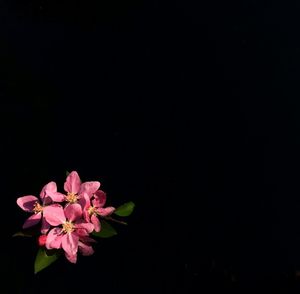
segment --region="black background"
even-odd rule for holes
[[[299,168],[300,124],[299,79],[300,75],[299,4],[291,2],[284,4],[278,1],[205,1],[197,4],[192,1],[73,1],[61,0],[27,1],[1,1],[0,9],[1,115],[1,234],[1,293],[105,293],[211,293],[215,292],[250,293],[261,289],[270,293],[292,293],[299,288],[298,275],[300,268]],[[37,248],[33,239],[11,239],[12,234],[19,230],[26,216],[16,205],[16,198],[28,194],[37,195],[44,184],[54,179],[62,188],[66,170],[77,170],[83,180],[99,180],[107,193],[109,204],[117,206],[129,200],[136,202],[136,212],[129,218],[129,227],[118,227],[119,236],[98,242],[94,257],[80,257],[76,266],[62,260],[37,275],[33,276],[33,262]]]

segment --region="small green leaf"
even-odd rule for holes
[[[14,237],[33,237],[33,234],[22,231],[18,232],[11,236]]]
[[[67,178],[70,173],[69,171],[66,171],[66,176]]]
[[[51,250],[47,251],[43,248],[40,248],[38,251],[35,261],[34,266],[34,272],[35,274],[52,264],[53,262],[57,260],[60,255],[60,253],[56,250]]]
[[[119,216],[123,217],[131,215],[135,207],[135,204],[131,201],[132,202],[128,202],[118,207],[114,212],[114,214],[115,214]]]
[[[95,237],[108,238],[112,237],[118,234],[117,233],[117,232],[110,224],[103,220],[101,220],[101,228],[100,232],[94,232],[92,233]]]

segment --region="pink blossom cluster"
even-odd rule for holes
[[[96,241],[89,236],[93,231],[98,232],[101,230],[101,223],[98,217],[106,217],[110,215],[115,211],[115,207],[105,207],[106,195],[100,188],[100,182],[96,181],[81,182],[81,179],[76,171],[72,171],[67,177],[64,186],[65,193],[61,193],[57,191],[57,186],[55,182],[51,182],[45,185],[40,194],[40,199],[32,195],[23,196],[17,199],[17,203],[23,210],[32,214],[23,225],[24,229],[34,226],[41,223],[41,235],[39,238],[39,245],[44,246],[48,249],[62,249],[67,259],[72,263],[76,263],[77,259],[77,253],[79,252],[83,255],[92,255],[94,251],[91,244]]]

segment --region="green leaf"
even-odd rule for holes
[[[69,171],[66,171],[66,176],[67,178],[70,173]]]
[[[131,215],[135,207],[135,204],[131,201],[132,202],[128,202],[118,207],[114,212],[114,214],[119,215],[117,216],[121,216],[123,217]]]
[[[56,250],[52,250],[46,251],[45,248],[40,248],[38,251],[35,261],[34,266],[34,272],[35,274],[52,264],[53,262],[57,260],[61,253]]]
[[[109,238],[114,236],[117,235],[117,232],[110,224],[103,220],[101,220],[101,231],[99,232],[93,232],[92,235],[96,236],[94,237]]]

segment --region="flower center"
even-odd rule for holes
[[[34,206],[33,204],[33,212],[36,214],[40,212],[42,212],[43,208],[38,202],[35,202]]]
[[[68,192],[66,197],[65,198],[66,201],[70,203],[76,203],[78,199],[78,198],[77,194],[69,192]]]
[[[96,208],[97,207],[91,206],[88,208],[88,212],[90,216],[93,215],[97,215]]]
[[[74,231],[74,226],[72,222],[66,221],[62,224],[62,231],[65,233],[70,233]]]

